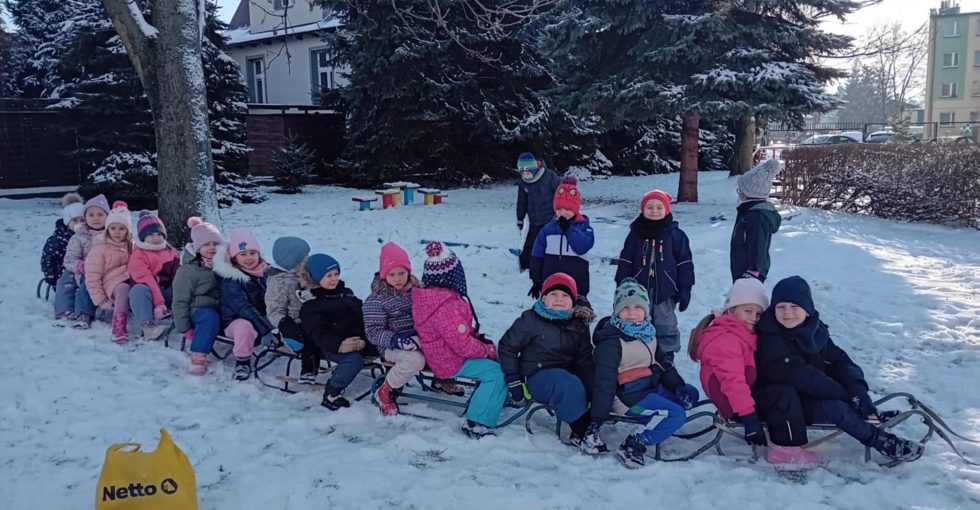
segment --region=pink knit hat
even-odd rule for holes
[[[733,307],[745,304],[756,304],[765,309],[769,307],[769,302],[766,289],[764,285],[760,280],[753,278],[740,278],[734,282],[727,294],[722,311],[727,310]]]
[[[412,269],[410,259],[406,251],[393,242],[388,242],[382,246],[380,258],[380,263],[379,274],[382,279],[386,278],[389,272],[396,267],[403,267],[411,273]]]
[[[195,253],[205,244],[211,242],[222,243],[222,236],[219,230],[213,224],[204,222],[200,217],[193,216],[188,219],[187,224],[191,231],[190,235]]]
[[[132,234],[132,217],[127,205],[124,201],[117,201],[113,203],[113,208],[109,211],[105,225],[107,229],[110,225],[115,223],[123,225]]]
[[[233,258],[242,251],[251,250],[261,251],[260,244],[250,229],[239,229],[231,232],[229,239],[229,255]]]

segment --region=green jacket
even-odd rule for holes
[[[781,218],[773,205],[764,200],[745,202],[739,206],[731,240],[730,259],[731,272],[733,281],[738,279],[747,271],[758,271],[759,279],[764,282],[770,268],[770,260],[769,249],[772,235],[777,232],[781,224]]]
[[[172,308],[175,326],[178,332],[183,333],[193,328],[191,317],[196,310],[203,308],[219,308],[220,293],[218,279],[211,269],[201,265],[200,260],[195,260],[196,254],[189,244],[182,253],[180,266],[176,273],[173,284],[173,297]]]

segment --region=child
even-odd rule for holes
[[[74,277],[69,273],[65,279],[64,285],[59,285],[59,281],[67,272],[64,267],[64,257],[68,243],[74,232],[74,228],[84,222],[84,207],[82,197],[76,193],[67,193],[62,199],[62,217],[56,221],[54,233],[47,239],[42,252],[41,267],[46,283],[55,288],[55,319],[60,321],[71,320],[74,313],[74,302],[75,284]]]
[[[129,273],[134,285],[130,291],[130,304],[134,317],[140,325],[143,338],[149,340],[157,340],[169,329],[169,322],[165,320],[171,315],[167,307],[173,300],[172,284],[180,262],[177,251],[167,241],[167,232],[163,222],[146,209],[139,213],[137,228],[137,240],[129,260]]]
[[[576,179],[572,177],[564,177],[553,196],[554,219],[542,228],[536,238],[532,253],[531,270],[532,287],[528,294],[535,298],[540,297],[543,281],[553,274],[560,272],[571,275],[575,280],[580,296],[587,297],[589,290],[589,264],[586,254],[594,244],[594,234],[587,217],[580,214],[581,198]]]
[[[758,349],[755,356],[758,370],[757,386],[753,392],[757,411],[768,421],[771,441],[780,446],[798,447],[807,443],[806,424],[830,423],[891,460],[913,460],[922,454],[923,445],[900,438],[870,423],[868,419],[882,420],[870,397],[863,372],[831,338],[828,327],[822,322],[813,302],[809,285],[802,277],[794,276],[780,281],[773,290],[771,304],[758,323]],[[820,460],[815,453],[806,451],[769,448],[766,459],[771,463],[813,464]]]
[[[317,286],[312,289],[313,298],[303,303],[300,310],[302,328],[305,338],[319,348],[320,353],[333,363],[337,364],[325,386],[321,405],[331,411],[350,406],[350,402],[342,395],[364,366],[364,356],[377,356],[377,351],[364,340],[365,335],[362,314],[362,303],[344,283],[340,278],[340,265],[334,258],[324,254],[313,254],[306,262],[306,269]]]
[[[274,327],[266,317],[265,300],[267,263],[261,258],[260,245],[250,229],[239,229],[231,233],[226,250],[214,259],[214,271],[220,280],[220,311],[225,335],[232,338],[234,344],[233,351],[236,361],[234,380],[245,381],[251,376],[251,358],[256,340],[274,332]]]
[[[587,392],[592,388],[593,368],[589,324],[595,317],[589,308],[575,305],[575,298],[578,294],[575,280],[565,273],[554,273],[544,280],[540,298],[514,322],[498,343],[498,355],[512,399],[516,402],[524,402],[526,390],[534,401],[550,405],[559,420],[571,424],[571,444],[591,455],[605,452],[605,445],[594,440],[599,436],[586,434],[590,421]]]
[[[769,253],[771,237],[780,228],[781,218],[773,205],[767,201],[773,180],[780,169],[778,160],[770,159],[748,171],[738,179],[738,189],[739,205],[731,239],[730,258],[730,267],[733,282],[739,278],[748,277],[757,278],[764,282],[770,269],[770,257]]]
[[[635,433],[628,435],[618,448],[617,456],[627,467],[637,468],[645,465],[644,456],[648,446],[663,442],[684,425],[686,418],[685,409],[690,409],[698,398],[698,390],[684,382],[665,352],[658,344],[653,325],[650,321],[650,300],[647,289],[628,276],[622,280],[615,292],[613,316],[600,320],[593,337],[595,348],[593,355],[595,369],[591,412],[592,422],[588,431],[589,441],[602,445],[598,431],[611,412],[642,419],[643,423]]]
[[[704,318],[691,333],[688,352],[692,360],[701,363],[700,378],[702,387],[723,418],[739,420],[744,426],[747,444],[759,446],[766,446],[765,432],[758,417],[751,389],[756,379],[756,365],[754,356],[757,348],[756,324],[769,304],[764,285],[754,277],[737,279],[728,292],[721,312],[713,312]],[[810,452],[801,452],[799,447],[771,445],[770,449],[783,449],[792,450],[786,454],[807,456]]]
[[[216,227],[198,217],[190,217],[187,222],[190,232],[191,242],[187,244],[182,254],[182,263],[174,277],[172,306],[175,329],[190,341],[191,362],[189,372],[193,375],[201,376],[205,374],[208,362],[208,357],[219,331],[221,319],[219,311],[220,288],[218,279],[212,270],[214,257],[221,247],[222,236]]]
[[[275,241],[272,252],[273,262],[284,270],[270,267],[265,302],[268,319],[280,332],[284,339],[290,339],[303,345],[299,352],[301,359],[301,369],[300,384],[314,384],[319,366],[318,350],[314,344],[306,345],[300,318],[300,309],[303,302],[300,296],[301,291],[315,287],[316,283],[312,280],[306,268],[306,263],[310,250],[309,244],[304,240],[297,237],[281,237]]]
[[[626,277],[633,277],[648,291],[652,307],[652,322],[656,332],[658,346],[672,357],[680,348],[680,335],[675,310],[676,305],[682,313],[688,308],[695,279],[693,262],[688,238],[673,219],[670,209],[672,197],[664,191],[654,190],[643,195],[640,206],[640,214],[632,223],[619,258],[615,280],[618,286]]]
[[[106,220],[105,232],[96,236],[91,250],[85,260],[85,285],[92,302],[105,312],[111,313],[112,339],[118,344],[128,343],[127,321],[129,309],[130,276],[128,269],[129,258],[132,251],[131,214],[124,201],[116,201]]]
[[[457,256],[440,242],[431,242],[424,248],[428,256],[425,262],[422,280],[424,287],[415,290],[412,302],[412,311],[420,345],[428,364],[435,376],[440,378],[467,377],[478,379],[480,383],[471,396],[465,415],[466,420],[462,427],[463,432],[473,438],[492,436],[507,395],[507,389],[500,366],[496,361],[497,354],[493,344],[479,333],[479,323],[468,297],[464,270]]]
[[[519,231],[523,230],[525,215],[529,220],[529,227],[519,259],[520,268],[522,272],[529,268],[533,246],[537,236],[543,226],[552,220],[554,214],[553,199],[561,178],[552,170],[547,168],[530,153],[522,153],[517,160],[517,172],[521,175],[518,182],[517,213],[517,224]]]
[[[74,284],[74,322],[73,327],[80,329],[88,329],[95,314],[96,310],[85,284],[85,260],[91,250],[93,243],[93,238],[104,231],[106,219],[110,209],[106,197],[101,194],[88,200],[85,204],[83,212],[84,224],[77,226],[75,233],[70,239],[66,248],[63,264],[65,271],[58,283],[63,292],[70,293],[69,286]]]

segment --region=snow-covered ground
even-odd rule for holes
[[[14,509],[90,509],[106,446],[133,440],[153,449],[161,426],[167,428],[194,464],[202,509],[425,508],[708,508],[980,508],[980,469],[967,467],[940,442],[931,441],[923,460],[890,470],[862,462],[863,448],[854,440],[843,438],[818,448],[828,461],[801,485],[778,476],[768,464],[747,462],[748,448],[734,440],[726,441],[727,458],[710,452],[689,463],[650,463],[645,470],[627,471],[611,455],[595,460],[557,442],[542,415],[533,436],[517,424],[500,430],[498,437],[474,442],[459,433],[459,417],[415,403],[415,409],[444,419],[435,422],[406,416],[383,419],[367,400],[334,414],[320,407],[317,391],[288,395],[251,382],[233,383],[230,363],[216,363],[203,379],[187,375],[187,354],[155,344],[113,345],[106,324],[85,333],[52,327],[50,305],[34,299],[40,249],[60,211],[52,199],[0,200],[0,257],[0,336],[5,342],[0,384],[0,507]],[[845,214],[806,210],[787,222],[774,239],[772,282],[797,273],[811,281],[817,305],[836,340],[866,369],[873,392],[910,391],[948,418],[953,428],[980,437],[980,396],[976,389],[980,367],[980,232],[893,222]],[[458,248],[485,333],[496,339],[529,304],[527,275],[517,273],[517,260],[503,248],[521,245],[514,218],[515,189],[504,186],[488,189],[454,190],[444,205],[357,213],[350,189],[314,188],[299,196],[271,196],[270,202],[223,211],[224,229],[251,226],[268,249],[278,235],[300,235],[341,262],[344,280],[362,298],[366,297],[382,239],[397,241],[408,249],[418,272],[424,259],[420,238],[458,241],[502,248]],[[729,284],[728,245],[735,205],[734,181],[721,173],[701,174],[701,204],[676,204],[673,213],[692,241],[697,278],[692,305],[680,318],[683,335],[719,300]],[[582,182],[584,209],[596,230],[595,256],[617,256],[642,192],[657,186],[672,192],[677,189],[677,175]],[[613,267],[593,262],[591,300],[602,315],[611,309]],[[615,447],[627,431],[623,425],[605,429],[606,442]],[[697,365],[679,357],[679,369],[688,381],[696,381]],[[691,448],[683,440],[667,442],[674,453]],[[365,390],[370,378],[359,376],[352,389]],[[723,212],[728,220],[713,224],[708,218]],[[980,458],[980,447],[967,450]]]

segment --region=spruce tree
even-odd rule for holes
[[[310,183],[315,170],[315,161],[313,152],[304,144],[298,143],[294,135],[289,134],[284,144],[275,150],[272,157],[272,162],[274,169],[274,181],[278,188],[275,192],[287,194],[301,193],[305,185]]]
[[[16,87],[22,96],[30,98],[50,97],[57,85],[51,73],[58,64],[60,56],[55,53],[50,45],[46,50],[41,47],[54,40],[59,33],[70,9],[67,2],[60,0],[6,0],[5,4],[13,22],[18,29],[15,35],[15,53],[10,57],[19,61],[16,76]]]
[[[7,30],[4,18],[5,14],[4,8],[4,4],[0,3],[0,97],[10,97],[15,95],[18,91],[15,74],[18,65],[17,54],[14,38]]]

